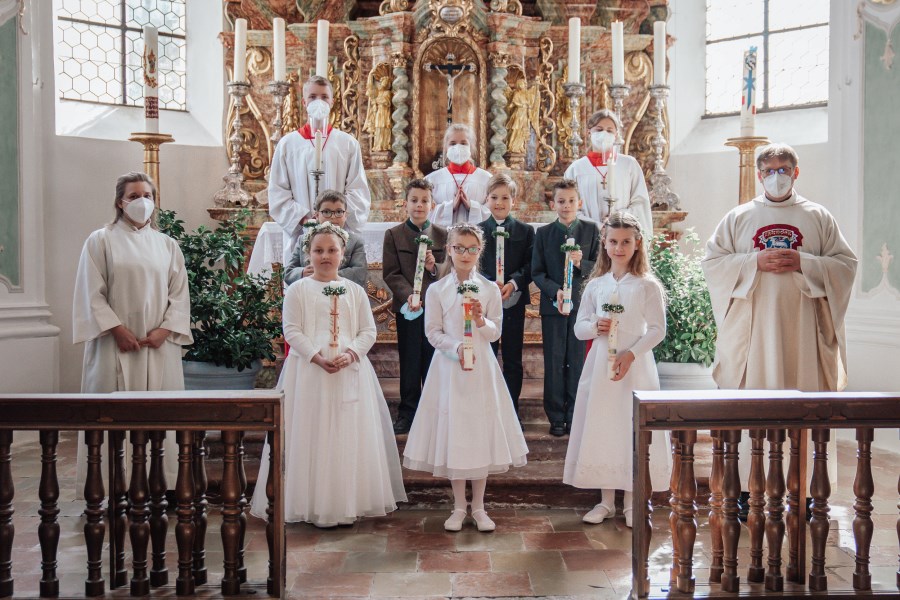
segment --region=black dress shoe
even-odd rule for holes
[[[405,417],[398,417],[393,426],[394,434],[404,434],[409,433],[411,426],[411,420]]]
[[[566,434],[566,428],[564,423],[554,423],[550,425],[549,431],[550,435],[557,436],[555,437],[560,437]]]
[[[749,515],[749,500],[750,496],[749,492],[742,491],[738,499],[738,517],[739,521],[743,522],[747,522]]]

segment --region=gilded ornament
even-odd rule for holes
[[[506,13],[513,14],[518,16],[522,16],[522,3],[518,0],[491,0],[490,5],[490,11],[497,13]]]
[[[511,154],[524,154],[529,137],[531,128],[538,129],[537,125],[539,110],[539,91],[537,86],[528,87],[525,77],[523,75],[512,84],[508,97],[507,145]]]
[[[250,75],[261,76],[273,69],[273,61],[271,52],[268,48],[252,47],[247,51],[247,67]]]
[[[340,96],[343,113],[340,129],[356,137],[358,136],[358,110],[357,106],[358,88],[360,74],[359,59],[359,36],[351,35],[344,39],[344,50],[346,58],[342,66],[343,90]]]
[[[558,77],[555,87],[555,101],[557,109],[557,115],[555,120],[557,125],[557,142],[563,156],[567,158],[575,158],[572,153],[572,149],[570,142],[572,132],[570,125],[572,118],[571,107],[566,95],[563,85],[568,79],[568,68],[564,67],[560,77]]]
[[[553,116],[556,105],[555,97],[551,89],[551,84],[553,68],[550,61],[553,51],[553,43],[549,37],[545,37],[540,40],[540,64],[537,83],[538,97],[538,111],[535,128],[537,135],[537,165],[539,170],[543,172],[549,172],[556,163],[557,155],[551,143],[556,127]]]
[[[379,7],[379,15],[383,16],[392,13],[408,11],[409,7],[409,3],[408,0],[383,0]]]
[[[286,77],[289,84],[289,90],[288,94],[284,100],[282,108],[283,114],[283,119],[282,132],[285,133],[299,129],[301,125],[301,113],[297,88],[299,76],[295,73],[291,73]]]

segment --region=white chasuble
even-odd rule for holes
[[[445,227],[457,222],[466,222],[472,224],[477,224],[485,220],[490,215],[490,211],[484,204],[487,193],[487,185],[493,175],[482,168],[477,168],[471,173],[461,173],[451,174],[449,168],[445,167],[424,176],[434,187],[433,193],[434,207],[428,218],[433,223]],[[468,210],[463,205],[454,211],[454,202],[459,188],[464,191],[470,203]]]
[[[269,174],[268,194],[269,214],[281,227],[284,233],[283,264],[287,265],[302,232],[300,221],[315,210],[316,183],[312,173],[315,167],[315,148],[313,140],[305,138],[298,131],[293,131],[282,138],[276,147]],[[363,165],[359,143],[348,134],[333,128],[325,139],[322,152],[323,174],[320,179],[318,191],[335,190],[345,195],[347,212],[346,229],[358,234],[367,221],[371,202],[370,193]]]
[[[193,343],[190,327],[190,306],[187,277],[182,252],[174,240],[148,226],[137,229],[121,221],[93,232],[85,242],[78,266],[73,304],[73,343],[85,343],[81,392],[86,393],[107,393],[119,391],[183,391],[182,346]],[[140,340],[155,328],[166,328],[172,332],[160,348],[143,347],[137,351],[121,353],[110,330],[121,323]],[[86,458],[83,435],[79,433],[78,460],[76,471],[76,492],[81,494],[86,473]],[[166,444],[166,475],[170,484],[174,484],[177,467],[177,447],[172,441]]]

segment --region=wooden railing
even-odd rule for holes
[[[196,587],[206,584],[205,546],[207,511],[204,437],[207,430],[221,431],[225,449],[222,491],[221,532],[224,555],[224,576],[221,582],[221,595],[238,595],[248,576],[244,563],[244,536],[246,528],[246,480],[242,460],[243,431],[266,431],[271,449],[266,495],[268,500],[266,533],[269,553],[267,592],[276,598],[284,596],[285,560],[283,493],[283,434],[282,393],[271,391],[211,392],[149,392],[145,393],[17,395],[0,394],[0,597],[15,596],[12,569],[14,490],[11,465],[11,447],[15,431],[38,430],[42,452],[38,535],[42,554],[40,597],[58,597],[57,548],[60,536],[56,452],[60,431],[84,430],[88,465],[84,488],[86,565],[85,596],[104,596],[106,584],[102,576],[102,550],[107,528],[109,533],[110,590],[130,583],[125,564],[125,532],[129,533],[132,556],[131,596],[143,596],[168,583],[165,544],[168,527],[165,474],[163,467],[163,442],[166,431],[175,431],[178,445],[177,501],[175,533],[178,549],[176,595],[193,596]],[[109,432],[109,495],[105,493],[101,465],[105,432]],[[133,450],[130,479],[126,489],[124,451],[126,430]],[[153,548],[148,562],[148,544]],[[147,442],[150,446],[148,470]]]
[[[672,431],[673,461],[670,524],[674,557],[669,582],[680,594],[694,594],[693,554],[697,531],[697,485],[694,473],[694,448],[698,430],[710,430],[713,439],[709,525],[712,553],[709,593],[719,590],[740,595],[751,593],[747,586],[741,587],[737,551],[741,528],[738,516],[738,498],[742,489],[738,469],[738,447],[743,430],[748,430],[752,444],[749,498],[750,561],[746,581],[764,584],[765,591],[782,592],[786,581],[806,586],[804,594],[827,595],[825,549],[829,530],[828,501],[831,494],[826,447],[833,429],[855,429],[858,446],[853,529],[856,546],[853,588],[860,591],[871,590],[869,558],[873,529],[871,516],[874,487],[871,466],[871,446],[874,428],[900,428],[900,395],[883,393],[806,393],[786,391],[720,391],[636,392],[634,396],[635,434],[635,475],[633,547],[633,597],[647,598],[651,591],[648,560],[651,537],[649,455],[652,430]],[[811,569],[806,577],[806,479],[807,429],[812,440],[813,469],[809,490],[812,500],[809,533],[811,549]],[[782,467],[784,441],[791,440],[787,480]],[[788,560],[783,576],[781,552],[786,532],[788,539]],[[769,443],[769,470],[764,474],[764,443]],[[763,538],[767,544],[767,561],[763,567]],[[896,598],[898,589],[886,592]],[[900,569],[896,585],[900,589]]]

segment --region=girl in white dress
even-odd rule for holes
[[[602,109],[593,113],[586,123],[592,150],[587,155],[576,160],[565,171],[564,178],[576,180],[583,203],[578,216],[601,225],[609,214],[609,200],[611,196],[615,200],[611,212],[623,211],[634,215],[647,235],[644,245],[649,245],[652,229],[652,214],[648,191],[643,171],[639,163],[631,156],[615,153],[614,144],[617,134],[622,128],[622,123],[614,112],[607,109]]]
[[[602,251],[583,293],[574,330],[579,339],[592,341],[578,386],[573,420],[564,468],[564,483],[580,488],[601,489],[602,500],[582,518],[587,523],[601,523],[607,516],[614,515],[615,489],[625,490],[624,511],[627,526],[632,527],[632,508],[633,476],[632,470],[633,390],[659,390],[659,381],[652,350],[665,337],[666,325],[664,292],[650,269],[641,226],[635,217],[620,211],[610,217],[601,235]],[[670,462],[667,432],[654,432],[650,452],[651,481],[654,489],[667,489]],[[611,318],[617,319],[615,355],[611,365],[609,341]]]
[[[492,176],[488,171],[476,167],[472,160],[472,150],[476,141],[473,129],[467,124],[454,123],[448,126],[444,136],[443,147],[446,166],[425,176],[434,187],[433,194],[434,208],[429,216],[431,222],[445,227],[458,222],[478,224],[490,216],[490,212],[484,205],[488,183]]]
[[[460,531],[467,514],[466,481],[471,481],[472,492],[471,513],[479,531],[494,531],[495,525],[483,508],[487,475],[507,471],[510,466],[525,466],[528,450],[501,370],[489,344],[500,339],[502,318],[501,296],[498,287],[478,273],[477,265],[483,249],[482,231],[478,226],[458,224],[448,228],[448,253],[452,262],[452,272],[427,288],[425,307],[425,327],[428,340],[436,349],[404,452],[404,467],[451,479],[455,508],[443,526],[449,531]],[[464,370],[464,320],[463,297],[459,292],[461,284],[477,286],[472,308],[473,322],[472,342],[474,361],[472,370]]]
[[[119,391],[175,391],[184,389],[181,359],[183,346],[193,343],[190,327],[190,305],[187,276],[183,255],[176,241],[155,229],[150,220],[155,209],[156,189],[151,178],[144,173],[131,172],[117,178],[114,205],[116,215],[112,223],[91,233],[84,245],[78,265],[73,302],[73,342],[85,344],[81,389],[82,393],[107,393]],[[80,499],[88,470],[84,433],[78,435],[76,475],[76,494]],[[174,432],[168,432],[164,461],[167,481],[174,482],[177,471],[177,447]],[[100,470],[105,474],[107,470],[105,463]],[[125,444],[127,457],[131,445]]]
[[[396,509],[397,503],[406,500],[398,452],[388,409],[374,370],[366,355],[376,340],[376,327],[367,296],[362,287],[337,275],[348,234],[342,229],[327,222],[314,228],[304,240],[314,273],[293,283],[286,291],[283,308],[284,337],[291,346],[277,387],[285,392],[285,518],[287,522],[307,521],[321,528],[353,523],[360,516],[381,516]],[[269,448],[265,445],[251,507],[251,513],[265,519],[267,503],[265,491],[269,465]],[[332,296],[338,297],[338,346],[332,346]]]

